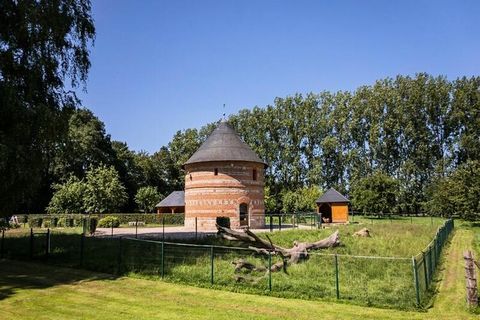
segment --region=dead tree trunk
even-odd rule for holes
[[[476,262],[474,259],[471,251],[464,252],[465,267],[466,279],[467,299],[467,303],[469,306],[474,308],[478,306],[478,295],[477,282],[475,266]]]
[[[286,272],[287,265],[291,264],[295,264],[307,259],[308,259],[310,250],[324,249],[338,246],[341,244],[338,230],[326,238],[312,243],[294,241],[292,248],[284,248],[274,244],[273,244],[267,234],[268,241],[260,238],[248,229],[244,229],[243,231],[237,231],[217,225],[218,234],[227,240],[238,241],[248,245],[252,249],[262,254],[269,255],[278,255],[282,257],[282,261],[276,263],[271,266],[271,272],[276,272],[282,270]],[[254,266],[250,263],[243,260],[234,262],[233,263],[237,272],[243,269],[248,270],[257,270],[261,269]]]

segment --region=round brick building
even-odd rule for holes
[[[249,227],[254,228],[264,228],[264,170],[266,165],[226,122],[222,121],[202,145],[184,165],[185,173],[185,227],[194,228],[196,219],[198,230],[216,230],[215,225],[218,217],[229,217],[231,228]]]

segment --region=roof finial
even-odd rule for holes
[[[223,121],[226,121],[225,104],[223,104],[223,112],[224,110],[223,115]]]

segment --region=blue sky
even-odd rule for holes
[[[267,1],[228,0],[206,1],[195,0],[147,1],[93,0],[93,13],[97,30],[96,41],[91,53],[92,66],[87,84],[87,92],[80,94],[84,106],[90,108],[104,122],[112,139],[126,142],[131,149],[153,153],[168,143],[177,130],[198,127],[221,118],[224,103],[228,115],[241,109],[271,104],[275,98],[300,93],[345,90],[355,90],[358,86],[371,84],[377,79],[426,72],[435,75],[444,75],[451,79],[461,76],[480,75],[480,1]]]

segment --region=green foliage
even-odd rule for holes
[[[114,151],[110,140],[110,136],[106,134],[104,123],[95,116],[92,111],[82,108],[74,111],[71,115],[68,121],[68,134],[65,142],[56,155],[55,160],[55,175],[61,179],[61,178],[72,174],[79,178],[85,177],[87,168],[97,167],[103,164],[113,164],[114,160]]]
[[[398,190],[398,182],[381,171],[376,171],[370,176],[360,179],[353,184],[351,193],[352,203],[355,209],[360,210],[366,213],[372,213],[381,215],[385,213],[391,213],[395,210],[396,202],[396,198]]]
[[[271,190],[269,186],[265,186],[264,191],[264,197],[265,211],[269,213],[275,212],[279,210],[279,207],[280,203],[276,201],[276,197],[275,196],[271,194]]]
[[[69,227],[69,225],[67,225],[67,219],[63,217],[62,217],[58,219],[57,224],[56,226],[59,227]]]
[[[86,185],[84,182],[73,176],[72,176],[63,184],[58,184],[54,185],[55,192],[47,208],[48,212],[53,214],[72,213],[80,213],[84,212],[84,199],[86,192]]]
[[[283,194],[282,199],[283,206],[284,212],[288,213],[299,212],[310,212],[315,211],[316,207],[316,200],[321,196],[321,190],[316,186],[306,188],[301,188],[295,191],[288,191]]]
[[[86,182],[86,187],[84,199],[84,205],[87,212],[94,213],[112,212],[119,209],[124,204],[127,199],[127,195],[124,187],[120,180],[117,171],[112,167],[108,167],[103,165],[99,167],[91,169],[87,171]]]
[[[103,228],[112,227],[113,225],[113,228],[118,228],[120,225],[120,221],[117,217],[113,216],[106,216],[98,221],[98,227]]]
[[[425,207],[426,211],[433,215],[449,216],[456,215],[468,220],[475,220],[480,218],[480,161],[468,161],[461,165],[448,175],[444,177],[439,177],[433,182],[428,191],[430,201],[425,202]]]
[[[30,228],[41,228],[43,223],[44,218],[31,218],[33,219],[29,219],[28,222]]]
[[[1,2],[0,17],[0,174],[2,180],[0,187],[0,214],[6,215],[23,210],[43,210],[51,197],[47,186],[52,180],[52,160],[66,138],[69,114],[79,103],[74,91],[81,85],[85,84],[90,66],[89,55],[89,46],[95,35],[90,0],[60,0],[58,1],[5,1]]]
[[[379,171],[394,178],[399,187],[396,193],[397,210],[406,213],[420,213],[433,196],[431,184],[468,161],[480,161],[480,125],[478,113],[480,109],[480,77],[462,78],[450,81],[445,78],[419,73],[412,77],[408,76],[381,79],[368,86],[363,86],[352,92],[325,92],[294,95],[275,99],[272,105],[241,110],[230,117],[229,121],[247,144],[267,163],[265,182],[265,205],[267,211],[310,210],[308,203],[299,203],[297,190],[318,186],[322,189],[333,187],[345,194],[351,194],[357,182]],[[184,187],[184,172],[180,167],[197,149],[217,124],[211,123],[199,129],[187,129],[176,133],[170,142],[152,155],[142,152],[131,151],[125,143],[110,140],[103,123],[89,110],[73,108],[77,103],[65,103],[64,112],[45,104],[34,104],[35,114],[25,111],[25,104],[14,99],[15,88],[4,88],[0,95],[7,111],[0,114],[0,174],[5,181],[0,187],[0,206],[7,210],[43,210],[50,199],[51,185],[56,186],[67,181],[72,174],[86,183],[87,170],[102,165],[115,168],[125,192],[121,192],[121,200],[100,204],[89,191],[88,210],[93,213],[121,210],[132,211],[139,205],[134,199],[141,187],[153,186],[163,195]],[[50,212],[61,212],[55,207],[63,208],[62,201],[52,199]],[[89,5],[83,11],[82,22],[87,24],[89,17]],[[24,147],[35,139],[40,142],[33,147]],[[445,202],[445,212],[452,212]],[[2,139],[7,131],[10,140]],[[34,124],[39,126],[32,129],[29,124]],[[72,5],[85,2],[77,0]],[[60,136],[49,135],[55,132]]]
[[[150,187],[143,187],[138,190],[136,195],[135,197],[135,201],[138,207],[146,213],[148,212],[152,212],[155,207],[156,204],[163,199],[163,196],[159,193],[155,187],[148,186]]]
[[[50,228],[55,226],[51,223],[51,221],[49,220],[44,220],[42,224],[42,228]]]

